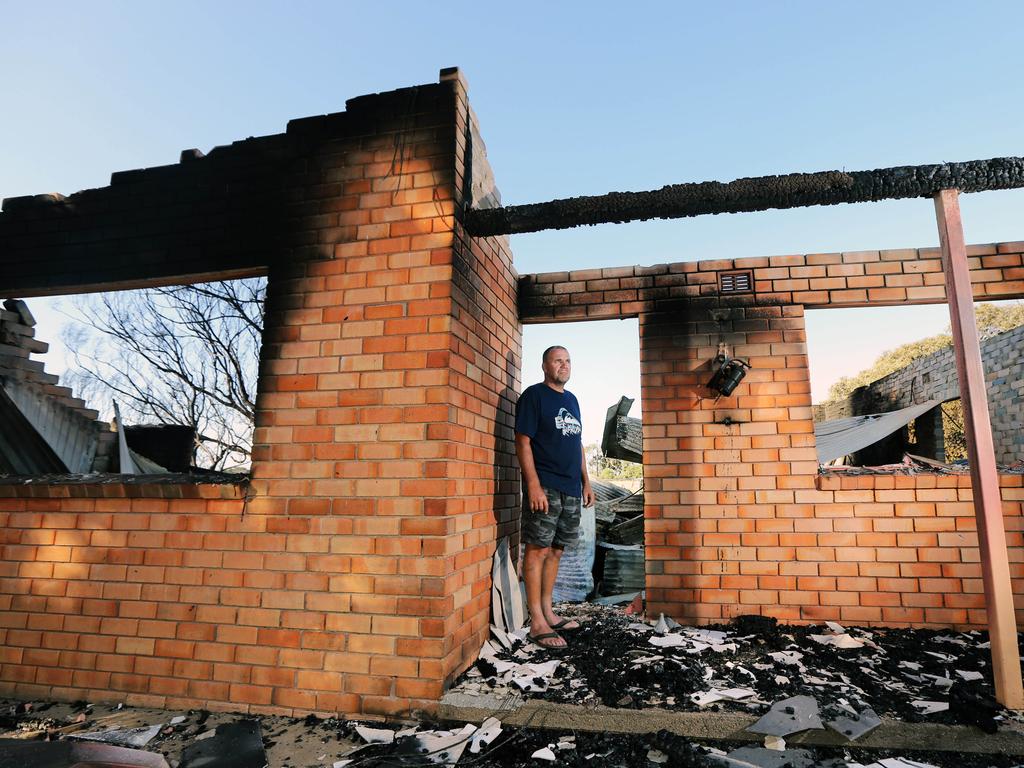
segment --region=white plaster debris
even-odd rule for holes
[[[766,735],[764,741],[764,747],[767,749],[777,751],[784,751],[786,748],[786,740],[782,737],[778,736]]]
[[[534,759],[543,760],[552,762],[556,761],[556,756],[550,747],[544,747],[534,752],[531,756]]]
[[[948,702],[942,702],[922,700],[911,701],[911,705],[917,709],[922,714],[934,714],[940,712],[946,711],[950,708]]]
[[[768,656],[777,662],[785,665],[796,666],[803,668],[801,661],[804,654],[794,651],[769,652]]]
[[[387,729],[376,729],[365,726],[357,725],[354,729],[362,739],[369,744],[389,744],[393,743],[395,736],[395,732]]]
[[[470,737],[478,731],[477,726],[467,723],[461,730],[445,731],[426,731],[415,734],[417,751],[426,757],[432,762],[447,765],[455,765],[470,742]]]
[[[814,641],[824,645],[831,645],[838,648],[849,649],[860,648],[864,646],[865,642],[844,633],[845,634],[825,635],[809,635]]]
[[[719,703],[727,711],[764,712],[763,706],[778,703],[775,696],[763,691],[784,689],[778,699],[804,694],[821,702],[821,720],[850,740],[871,729],[870,694],[883,690],[888,697],[917,702],[916,709],[926,715],[947,710],[949,690],[954,684],[970,686],[984,696],[988,666],[978,656],[979,636],[963,633],[927,637],[922,646],[908,646],[903,639],[890,646],[886,632],[844,627],[834,622],[811,632],[776,633],[768,644],[755,625],[732,631],[689,626],[679,627],[660,614],[656,620],[642,623],[630,617],[615,618],[615,629],[632,637],[620,650],[614,669],[625,672],[619,705],[611,698],[606,706],[662,706],[687,709],[704,709]],[[485,678],[461,682],[461,692],[591,704],[601,699],[575,667],[579,656],[570,652],[553,663],[548,675],[532,665],[535,659],[549,659],[548,653],[530,643],[518,644],[508,651],[492,640],[481,648],[481,657],[495,670],[485,669]],[[704,690],[693,691],[693,685],[681,696],[659,679],[660,667],[671,675],[690,668],[703,683]],[[825,661],[835,649],[842,650],[845,674]],[[641,671],[651,682],[629,687],[635,671]],[[604,621],[603,614],[585,616],[587,621]]]
[[[493,717],[486,719],[472,736],[470,740],[469,751],[474,754],[479,754],[482,748],[488,745],[501,734],[502,730],[501,721]]]
[[[653,749],[648,751],[646,756],[648,761],[657,764],[662,764],[667,763],[669,758],[668,755],[656,749]]]

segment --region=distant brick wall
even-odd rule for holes
[[[1024,325],[980,342],[996,461],[1008,465],[1024,458],[1024,362],[1021,358],[1021,351],[1024,346]],[[946,401],[960,397],[954,352],[951,347],[919,359],[897,371],[873,382],[857,393],[854,413],[864,412],[867,405],[882,405],[887,410],[894,410],[932,399]],[[941,419],[937,421],[941,438]]]

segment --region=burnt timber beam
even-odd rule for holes
[[[1005,157],[956,163],[895,167],[864,171],[830,171],[744,178],[725,183],[714,181],[670,185],[654,191],[634,192],[612,192],[604,195],[557,199],[548,202],[486,209],[468,209],[465,214],[465,229],[472,236],[506,235],[606,223],[621,223],[638,220],[681,218],[710,214],[730,213],[911,198],[930,197],[945,189],[957,189],[961,192],[976,192],[1024,187],[1024,157]]]

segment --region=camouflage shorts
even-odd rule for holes
[[[581,512],[581,498],[571,496],[556,490],[544,488],[548,501],[548,513],[530,510],[529,495],[524,491],[523,496],[521,536],[524,543],[544,547],[554,546],[560,548],[565,548],[575,543],[578,537]]]

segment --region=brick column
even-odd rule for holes
[[[468,173],[481,173],[466,162],[472,117],[456,72],[439,85],[350,101],[347,120],[366,130],[322,145],[307,161],[294,192],[298,214],[296,258],[271,271],[254,456],[249,525],[275,535],[285,545],[276,562],[302,611],[293,618],[298,655],[281,653],[278,666],[295,670],[272,693],[272,705],[305,709],[391,714],[431,708],[446,684],[474,658],[488,626],[490,559],[499,522],[507,527],[515,493],[511,474],[510,399],[518,381],[519,334],[510,254],[505,240],[470,241],[454,217]],[[307,647],[305,630],[329,631],[330,647]]]
[[[743,613],[763,613],[790,619],[800,618],[799,607],[786,605],[786,590],[796,590],[796,547],[816,544],[812,525],[802,534],[794,519],[813,516],[802,495],[814,493],[817,465],[813,437],[802,306],[737,306],[719,298],[680,300],[677,311],[640,315],[642,401],[643,405],[647,582],[649,611],[688,620],[715,621]],[[715,394],[707,388],[719,342],[728,344],[730,356],[748,359],[753,367],[731,396],[715,401]]]

